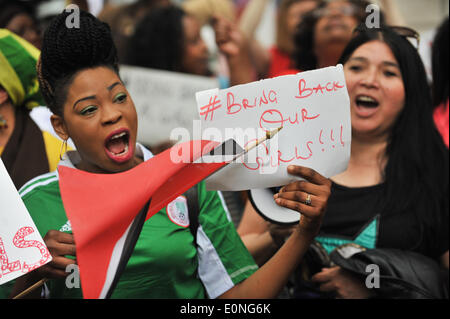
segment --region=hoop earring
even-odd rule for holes
[[[8,127],[7,121],[4,118],[0,113],[0,129],[4,129],[3,128],[7,129]]]
[[[61,145],[59,158],[60,158],[61,161],[62,159],[63,154],[67,152],[67,140],[66,141],[65,139]],[[63,149],[64,147],[64,151],[63,153]]]

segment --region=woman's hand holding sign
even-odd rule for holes
[[[288,173],[304,178],[306,180],[296,181],[291,183],[281,188],[278,194],[274,195],[275,202],[280,206],[285,207],[300,212],[302,216],[299,223],[299,230],[309,237],[314,238],[319,231],[326,208],[328,199],[331,193],[331,181],[310,168],[293,165],[288,166]]]

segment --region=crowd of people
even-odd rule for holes
[[[299,180],[272,190],[276,205],[301,212],[300,222],[292,226],[267,221],[255,208],[245,192],[207,191],[202,181],[197,188],[198,207],[196,234],[171,222],[165,208],[145,223],[126,268],[113,293],[114,298],[448,298],[449,237],[449,169],[448,16],[438,28],[431,49],[433,81],[429,83],[419,51],[420,34],[405,25],[395,1],[381,1],[380,25],[374,29],[366,26],[369,0],[277,0],[276,42],[268,49],[256,39],[255,30],[269,1],[249,0],[238,12],[236,3],[228,0],[187,0],[175,3],[169,0],[140,0],[124,5],[105,4],[98,16],[88,13],[89,1],[71,1],[80,7],[80,28],[68,28],[65,24],[70,12],[60,11],[49,21],[40,24],[35,8],[28,1],[0,0],[0,156],[53,258],[52,262],[0,287],[0,298],[11,298],[46,277],[46,284],[26,296],[34,298],[82,298],[82,290],[66,287],[67,266],[76,263],[76,245],[60,194],[58,168],[64,166],[91,173],[113,174],[130,170],[172,145],[168,142],[157,146],[141,145],[137,140],[137,116],[133,101],[118,72],[121,64],[217,78],[224,87],[341,64],[343,65],[350,102],[352,131],[351,154],[347,170],[329,179],[309,168],[293,165],[286,169]],[[49,107],[54,135],[48,132],[32,119],[30,112],[36,105]],[[384,276],[380,287],[370,290],[365,283],[364,266],[378,264]],[[214,56],[201,36],[204,25],[213,30],[218,51]],[[118,139],[110,135],[119,129],[126,133]]]

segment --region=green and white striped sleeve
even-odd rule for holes
[[[199,226],[197,233],[197,238],[199,267],[198,272],[201,279],[210,298],[216,298],[253,274],[258,268],[253,259],[241,240],[236,230],[227,210],[226,205],[220,193],[213,191],[206,191],[205,182],[199,183],[199,201],[200,205]]]

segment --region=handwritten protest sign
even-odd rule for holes
[[[214,78],[205,77],[180,73],[128,66],[123,65],[120,69],[121,77],[125,84],[134,102],[138,115],[138,141],[146,145],[153,146],[168,141],[174,128],[185,128],[192,135],[193,119],[199,119],[196,109],[195,93],[199,91],[218,87],[218,80]]]
[[[0,199],[1,203],[0,218],[0,285],[25,274],[51,261],[52,258],[27,210],[6,170],[6,169],[0,158]]]
[[[213,89],[196,93],[198,110],[201,121],[202,139],[214,139],[218,135],[223,139],[233,138],[229,132],[249,132],[253,130],[266,131],[280,127],[284,127],[277,135],[278,139],[275,144],[273,140],[264,143],[254,150],[254,162],[234,163],[207,179],[207,189],[238,190],[279,186],[289,183],[294,177],[287,174],[286,167],[291,164],[306,166],[314,169],[326,177],[336,175],[346,169],[350,155],[351,133],[350,104],[342,65],[270,79],[238,86],[223,90]],[[211,129],[222,133],[210,136]],[[240,144],[239,133],[235,137]]]

